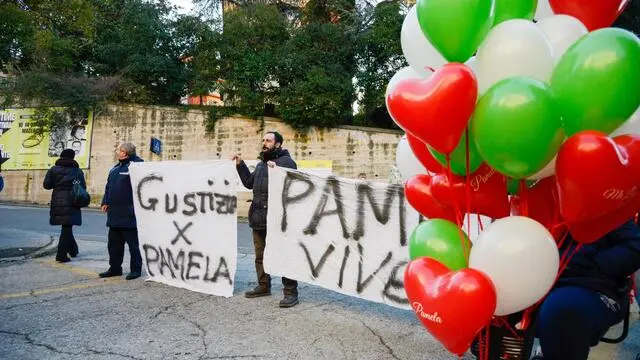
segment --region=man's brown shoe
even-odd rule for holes
[[[270,296],[271,292],[269,288],[266,288],[258,286],[251,290],[245,292],[245,297],[248,298],[253,298],[265,296]]]
[[[298,304],[298,297],[294,295],[286,295],[283,300],[282,299],[279,303],[279,306],[283,308],[287,308],[292,307]]]

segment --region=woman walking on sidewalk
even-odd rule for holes
[[[78,164],[74,159],[75,153],[72,149],[66,149],[61,152],[60,157],[56,162],[54,166],[48,170],[44,180],[44,188],[49,190],[53,189],[50,206],[50,225],[61,225],[61,231],[55,260],[62,263],[70,261],[68,255],[75,258],[78,254],[78,247],[73,234],[72,225],[80,226],[82,222],[81,209],[73,205],[71,191],[75,180],[78,179],[82,187],[86,189],[86,182],[83,173]]]

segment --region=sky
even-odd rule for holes
[[[190,12],[193,8],[193,4],[191,0],[169,0],[169,2],[179,7],[178,12],[182,14],[184,14]]]

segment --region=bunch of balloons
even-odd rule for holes
[[[409,244],[410,260],[404,275],[405,289],[414,311],[428,331],[450,351],[458,356],[467,351],[475,338],[494,318],[523,311],[537,304],[552,287],[562,267],[558,250],[559,238],[568,231],[575,242],[591,243],[631,218],[640,208],[640,38],[625,30],[610,27],[629,1],[625,0],[419,0],[406,16],[401,33],[401,47],[410,66],[398,71],[387,85],[386,106],[393,119],[406,132],[398,148],[397,164],[404,179],[407,201],[428,220],[415,227]],[[469,222],[470,214],[491,218],[491,223],[471,242]]]

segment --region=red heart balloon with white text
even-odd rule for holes
[[[428,79],[408,79],[400,81],[387,95],[388,109],[398,126],[443,154],[449,154],[456,148],[462,135],[475,108],[477,97],[477,80],[472,70],[464,64],[456,63],[449,63],[440,68]]]
[[[631,202],[637,201],[640,194],[640,136],[632,135],[623,135],[612,139],[602,132],[588,130],[576,134],[567,139],[558,152],[556,166],[556,172],[561,214],[567,223],[582,223],[615,212]],[[636,207],[635,212],[627,214],[623,213],[619,214],[619,225],[630,218],[638,211]]]
[[[479,331],[489,323],[496,309],[497,300],[495,287],[491,280],[483,273],[475,269],[467,268],[453,272],[441,263],[431,258],[422,257],[409,262],[404,272],[404,286],[410,303],[416,315],[431,335],[441,342],[446,349],[455,354],[461,356],[467,351]]]
[[[563,144],[558,153],[558,160],[556,167],[561,214],[567,223],[572,236],[577,241],[583,243],[594,242],[632,218],[640,208],[640,135],[623,135],[611,138],[600,132],[594,131],[583,131],[572,136]]]

